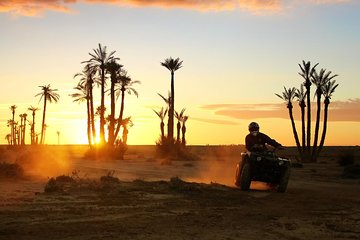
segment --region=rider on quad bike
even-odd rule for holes
[[[255,122],[251,122],[248,128],[250,133],[245,138],[247,152],[242,153],[242,159],[237,165],[235,183],[235,185],[239,187],[243,190],[248,190],[252,181],[260,181],[268,183],[277,187],[278,192],[285,192],[286,190],[290,173],[290,160],[278,157],[275,154],[275,149],[282,149],[282,145],[265,134],[259,132],[259,125]],[[270,151],[267,146],[272,146],[274,150]]]

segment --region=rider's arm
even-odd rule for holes
[[[276,148],[281,147],[283,146],[275,140],[270,138],[270,137],[264,134],[265,142],[266,143]]]

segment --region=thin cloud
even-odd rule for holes
[[[206,105],[201,107],[201,109],[206,110],[212,111],[216,115],[220,116],[224,116],[237,119],[248,119],[271,118],[280,118],[289,119],[288,111],[284,103],[280,103],[278,104],[220,104]],[[339,101],[331,102],[329,106],[329,121],[343,121],[360,122],[360,99],[350,99],[347,101]],[[298,105],[294,101],[294,107],[293,112],[296,120],[300,120],[300,113]],[[313,107],[313,116],[315,116],[315,107]],[[314,102],[312,105],[313,106],[317,105]]]
[[[233,121],[225,120],[212,119],[198,118],[191,117],[191,121],[192,120],[208,123],[214,124],[227,125],[238,125],[239,123]]]
[[[171,8],[177,8],[190,9],[198,11],[227,11],[239,9],[250,12],[254,14],[269,13],[273,13],[278,12],[284,9],[284,4],[288,5],[297,2],[293,0],[289,2],[284,0],[170,0],[102,0],[104,1],[96,0],[18,0],[0,0],[0,12],[10,13],[14,15],[31,16],[38,16],[49,10],[61,12],[72,12],[71,6],[77,3],[94,4],[111,4],[123,7],[148,7]],[[309,3],[314,4],[345,3],[351,0],[308,0]]]

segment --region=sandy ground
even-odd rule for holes
[[[360,239],[360,180],[341,179],[342,168],[330,161],[313,164],[305,164],[304,168],[293,168],[287,193],[278,193],[267,188],[266,184],[258,183],[252,184],[252,190],[245,192],[239,190],[233,184],[234,173],[237,157],[210,157],[194,162],[174,161],[170,164],[164,164],[163,160],[141,155],[128,156],[125,161],[91,161],[78,158],[71,159],[70,169],[79,170],[78,175],[84,178],[96,178],[115,169],[115,176],[122,180],[110,191],[79,191],[63,194],[44,194],[45,178],[33,178],[25,180],[0,180],[0,239],[8,240],[15,239],[182,239],[289,239],[293,240],[302,239]],[[176,176],[190,183],[169,179]]]

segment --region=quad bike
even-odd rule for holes
[[[290,174],[291,164],[290,160],[283,158],[278,157],[275,153],[275,151],[266,151],[261,153],[251,152],[247,152],[241,153],[242,157],[241,161],[237,164],[235,181],[235,185],[241,188],[241,190],[249,190],[250,185],[252,181],[259,181],[268,183],[272,185],[277,186],[277,191],[282,193],[286,191],[289,179]]]

